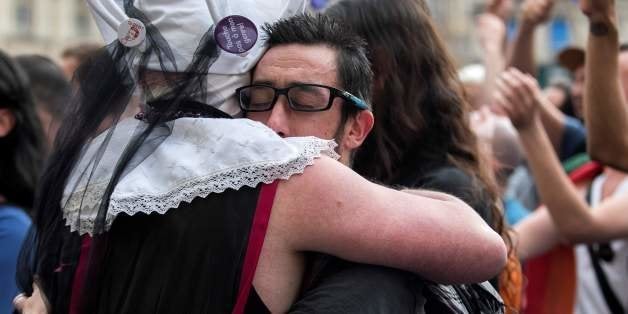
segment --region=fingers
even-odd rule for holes
[[[18,312],[22,313],[24,309],[25,303],[27,301],[27,297],[22,293],[20,293],[14,298],[12,302],[14,307]]]
[[[530,101],[530,95],[528,94],[526,89],[517,72],[509,71],[505,71],[501,76],[499,81],[497,85],[499,90],[501,91],[508,101],[519,106],[524,105],[529,107]]]
[[[523,15],[524,19],[534,23],[543,23],[549,18],[552,7],[553,8],[555,0],[528,0],[522,5],[523,11]]]
[[[498,115],[505,116],[509,118],[515,114],[511,111],[513,110],[511,104],[502,95],[499,91],[495,91],[493,95],[493,102],[491,106],[491,111]]]
[[[516,69],[509,69],[502,74],[496,83],[498,91],[501,93],[505,100],[517,107],[523,107],[527,109],[531,109],[531,107],[535,105],[535,92],[534,87],[529,85],[530,81],[525,79],[525,75]]]
[[[487,8],[487,12],[492,14],[499,15],[499,13],[500,9],[503,4],[503,0],[489,0],[488,3]]]
[[[13,305],[17,312],[27,314],[44,314],[49,313],[49,306],[36,281],[33,284],[33,291],[32,295],[28,297],[22,293],[18,294],[13,300]]]
[[[615,0],[580,0],[579,3],[580,9],[584,14],[590,18],[593,16],[598,16],[598,15],[610,17],[610,16],[614,16],[615,8]]]
[[[515,95],[518,101],[522,102],[527,105],[534,105],[537,95],[541,92],[535,79],[528,74],[524,74],[516,69],[511,69],[505,72],[504,71],[502,78],[504,83],[508,85]]]
[[[541,103],[540,89],[537,82],[531,75],[521,73],[518,69],[507,69],[496,81],[496,89],[493,98],[493,105],[491,109],[494,113],[508,116],[514,125],[519,129],[527,128],[537,115],[538,109]]]

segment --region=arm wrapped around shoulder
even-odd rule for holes
[[[291,246],[298,251],[318,251],[356,262],[387,266],[417,273],[427,279],[443,283],[466,283],[483,281],[492,278],[502,270],[506,262],[506,246],[500,236],[492,230],[472,208],[458,198],[442,193],[427,191],[399,192],[367,181],[346,167],[328,158],[321,158],[301,175],[293,177],[280,185],[273,209],[273,215],[289,217],[285,222],[285,232],[290,232]]]

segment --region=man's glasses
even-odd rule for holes
[[[332,87],[315,84],[300,84],[281,89],[266,85],[258,84],[254,84],[236,89],[236,95],[238,96],[241,109],[246,112],[260,112],[272,110],[280,94],[287,97],[289,106],[293,111],[314,112],[328,110],[332,106],[334,98],[339,97],[362,110],[369,109],[364,101],[357,97],[347,92]]]

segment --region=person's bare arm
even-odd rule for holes
[[[489,279],[502,270],[506,260],[506,249],[503,240],[467,205],[455,197],[435,192],[420,192],[422,196],[392,190],[367,181],[349,169],[327,158],[322,158],[302,174],[280,184],[273,209],[273,219],[282,225],[291,247],[296,251],[318,251],[356,262],[388,266],[414,272],[428,279],[445,283],[477,282]]]
[[[548,20],[555,0],[526,0],[522,5],[521,22],[516,34],[515,39],[509,48],[509,52],[508,67],[514,67],[525,73],[535,75],[536,71],[536,66],[534,56],[534,43],[535,33],[538,26]]]
[[[556,156],[549,148],[549,141],[540,124],[538,124],[520,133],[523,145],[528,153],[528,162],[534,174],[539,192],[561,234],[570,241],[576,243],[602,242],[628,236],[628,195],[623,195],[619,197],[613,197],[601,203],[597,208],[593,209],[580,197],[564,172]]]
[[[592,158],[615,168],[628,171],[628,110],[620,84],[618,56],[619,38],[614,0],[580,0],[581,8],[588,17],[590,24],[590,31],[587,48],[585,69],[586,73],[584,100],[584,108],[588,131],[588,150]]]
[[[482,90],[482,104],[489,104],[491,99],[491,94],[495,87],[495,82],[500,73],[504,71],[506,64],[506,60],[504,48],[506,37],[506,26],[504,20],[494,13],[488,12],[477,17],[476,26],[479,42],[483,52],[482,57],[486,72],[485,79]]]
[[[515,39],[510,47],[508,65],[510,67],[516,68],[520,71],[535,76],[536,74],[536,64],[534,56],[534,43],[535,33],[539,25],[545,22],[549,19],[555,0],[526,0],[522,5],[521,24],[517,32]],[[541,116],[542,122],[549,136],[555,151],[560,152],[561,148],[561,144],[565,126],[565,118],[563,113],[550,103],[544,101],[541,111]]]
[[[515,234],[513,238],[519,259],[523,261],[541,255],[560,243],[562,239],[546,208],[541,208],[532,213],[513,227]]]
[[[505,84],[510,88],[501,90],[495,101],[499,110],[507,114],[519,132],[521,141],[527,155],[528,164],[533,173],[542,202],[546,205],[561,235],[569,241],[577,243],[586,242],[599,242],[628,236],[628,209],[625,205],[628,201],[628,194],[605,201],[596,208],[592,210],[584,200],[580,197],[576,188],[565,174],[544,130],[538,114],[540,91],[536,82],[531,76],[522,74],[514,69],[509,72],[516,81]]]

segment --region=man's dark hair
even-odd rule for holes
[[[30,82],[30,88],[35,100],[36,106],[42,106],[45,111],[49,112],[54,119],[61,119],[64,107],[68,102],[71,96],[71,86],[60,67],[51,60],[43,56],[37,55],[23,55],[15,58],[16,62],[21,66],[26,73]]]
[[[362,99],[370,106],[371,101],[371,85],[373,77],[366,51],[366,44],[364,40],[337,20],[331,17],[319,14],[315,15],[301,14],[277,22],[273,24],[265,24],[264,29],[268,37],[268,43],[271,48],[275,46],[293,44],[315,45],[320,44],[327,45],[338,52],[337,58],[338,78],[341,88]],[[354,106],[343,106],[343,123],[350,116],[355,115],[359,110]]]

